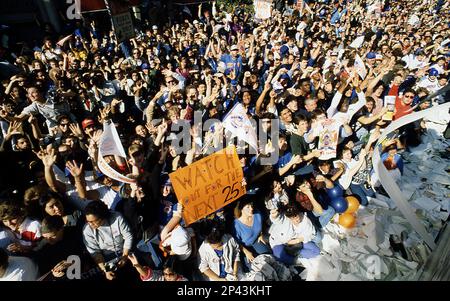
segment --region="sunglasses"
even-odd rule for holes
[[[405,95],[406,98],[410,98],[410,99],[414,98],[414,95]]]

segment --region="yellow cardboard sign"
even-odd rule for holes
[[[245,187],[242,186],[243,172],[235,147],[231,146],[193,163],[188,166],[177,170],[169,175],[176,195],[183,208],[183,217],[187,226],[229,204],[236,200],[246,193]]]

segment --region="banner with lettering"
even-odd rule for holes
[[[235,146],[231,146],[210,155],[183,168],[177,170],[169,175],[176,195],[178,200],[183,206],[183,216],[184,220],[187,225],[191,224],[202,218],[207,216],[213,213],[238,199],[246,193],[246,189],[242,185],[243,171],[238,158]]]

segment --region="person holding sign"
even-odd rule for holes
[[[388,121],[392,121],[394,116],[395,108],[396,97],[394,96],[385,96],[384,100],[384,104],[385,112],[383,116],[382,115],[382,120]]]

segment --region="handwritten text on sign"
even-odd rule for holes
[[[236,151],[235,146],[217,152],[186,167],[177,170],[169,175],[175,192],[178,199],[183,206],[183,216],[185,221],[188,225],[214,212],[236,200],[246,193],[245,189],[242,185],[243,173]]]

